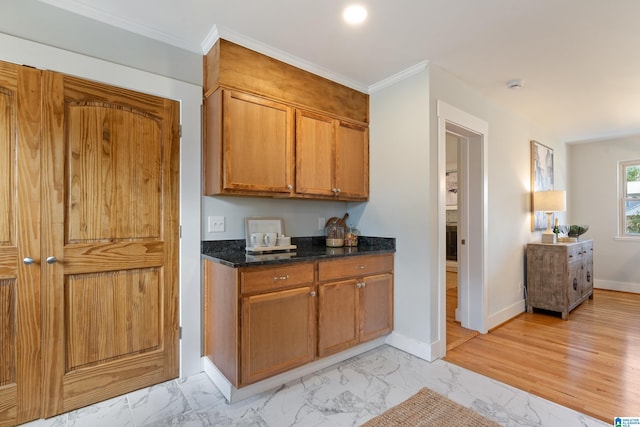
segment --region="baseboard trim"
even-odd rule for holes
[[[487,330],[491,330],[515,317],[525,311],[526,307],[526,303],[524,299],[523,299],[501,310],[496,313],[489,315],[487,319]]]
[[[430,362],[435,360],[438,356],[440,348],[440,340],[430,345],[430,344],[411,338],[394,331],[389,335],[387,336],[386,341],[387,344],[403,351]]]
[[[602,280],[594,280],[594,288],[599,289],[615,291],[627,292],[632,293],[640,293],[640,283],[622,282]]]
[[[386,337],[381,337],[333,355],[328,356],[305,365],[241,388],[239,389],[233,386],[211,361],[208,357],[202,357],[205,372],[226,399],[228,403],[234,403],[266,391],[272,390],[285,384],[333,365],[381,346],[386,343]]]

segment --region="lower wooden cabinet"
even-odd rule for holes
[[[204,265],[204,354],[229,381],[237,389],[313,361],[391,332],[393,325],[393,254],[382,255],[349,257],[328,261],[283,264],[275,266],[266,266],[234,268],[205,259]]]
[[[392,299],[393,289],[393,282],[391,273],[382,274],[344,281],[319,284],[318,319],[318,356],[323,357],[347,349],[357,344],[391,332],[393,323],[392,314],[393,303]]]
[[[249,384],[312,361],[315,357],[315,293],[313,286],[305,286],[292,289],[264,294],[242,297],[241,348],[241,384]]]

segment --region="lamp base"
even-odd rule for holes
[[[541,243],[552,244],[553,244],[557,243],[557,239],[556,234],[552,233],[543,233],[541,239]]]

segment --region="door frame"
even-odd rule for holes
[[[445,232],[446,214],[446,133],[458,134],[460,140],[458,156],[458,234],[459,242],[466,241],[465,246],[459,243],[458,260],[459,288],[459,312],[462,326],[483,333],[487,332],[488,297],[486,287],[488,241],[488,180],[487,176],[488,152],[488,123],[438,99],[437,104],[438,128],[438,223],[439,233],[438,258],[439,332],[441,345],[437,357],[443,357],[446,353],[446,236]]]

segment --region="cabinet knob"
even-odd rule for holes
[[[288,190],[292,190],[293,188],[294,187],[290,184],[288,184],[287,187]]]
[[[23,263],[26,265],[30,265],[34,263],[35,262],[34,259],[33,259],[29,257],[25,257],[23,260]]]
[[[311,291],[310,294],[311,297],[315,297],[317,295],[316,291]]]
[[[53,264],[57,262],[57,258],[53,256],[50,256],[46,258],[46,262],[49,264]]]
[[[337,193],[340,193],[341,191],[340,187],[339,189],[338,187],[336,190]]]
[[[283,280],[288,280],[289,276],[287,275],[283,275],[285,276],[279,276],[279,277],[277,276],[273,278],[274,281]]]

